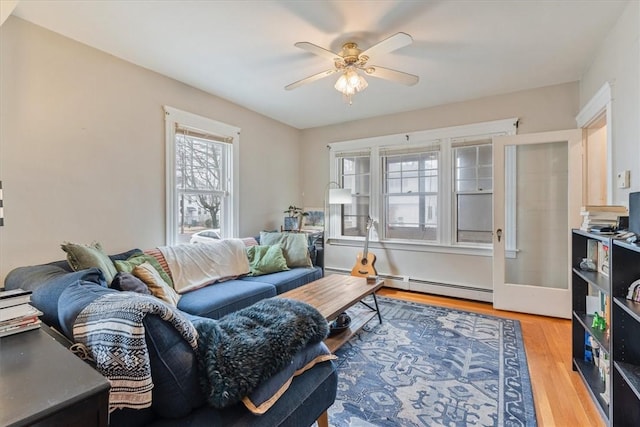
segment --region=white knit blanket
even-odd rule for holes
[[[167,261],[174,284],[174,288],[177,292],[182,293],[197,289],[214,282],[232,278],[249,273],[249,264],[244,242],[240,239],[223,239],[204,244],[184,244],[158,247]]]
[[[81,357],[90,359],[94,362],[98,371],[108,379],[111,384],[109,400],[109,411],[122,408],[130,408],[139,409],[151,406],[153,385],[151,375],[149,355],[145,340],[144,317],[148,314],[158,315],[162,319],[171,323],[190,345],[196,351],[198,335],[192,324],[176,310],[154,297],[130,292],[120,292],[101,296],[82,310],[74,322],[73,332],[75,343],[71,350]]]

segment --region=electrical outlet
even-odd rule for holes
[[[629,169],[621,172],[620,171],[617,175],[617,187],[621,189],[624,189],[629,188],[630,184],[630,173]]]

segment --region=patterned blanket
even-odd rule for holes
[[[139,409],[151,406],[153,385],[151,375],[149,356],[145,340],[145,329],[142,321],[147,314],[153,314],[172,324],[193,348],[197,349],[197,332],[191,323],[176,310],[154,297],[126,292],[103,295],[85,307],[77,317],[73,329],[75,344],[71,349],[81,357],[88,358],[94,362],[97,370],[111,382],[109,402],[109,412],[121,408],[130,408]]]

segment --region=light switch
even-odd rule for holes
[[[629,188],[630,184],[630,173],[629,169],[621,172],[620,171],[617,175],[617,187],[621,189]]]

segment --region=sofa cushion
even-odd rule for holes
[[[283,252],[289,268],[298,267],[313,267],[310,256],[308,246],[308,241],[306,235],[302,233],[260,232],[260,245],[272,245],[279,244],[282,246]]]
[[[100,286],[107,287],[102,271],[97,268],[92,268],[75,272],[70,272],[54,265],[38,265],[17,268],[11,271],[5,279],[5,287],[10,290],[19,288],[32,291],[31,304],[43,312],[42,321],[56,329],[60,328],[58,317],[58,301],[63,291],[69,286],[78,281],[87,281],[95,283]]]
[[[337,359],[329,350],[323,342],[318,342],[307,346],[302,350],[296,354],[290,364],[261,384],[247,396],[242,399],[246,407],[254,414],[263,414],[273,406],[277,401],[288,389],[294,377],[300,375],[320,362]]]
[[[276,296],[276,290],[274,286],[270,284],[256,281],[251,282],[242,280],[234,279],[229,281],[217,283],[211,286],[207,286],[197,290],[183,294],[178,303],[178,309],[194,315],[215,319],[248,306],[265,298]]]
[[[265,246],[263,245],[255,245],[247,248],[247,254],[250,266],[250,276],[257,276],[282,271],[289,270],[280,245]]]
[[[253,282],[257,281],[273,285],[276,289],[277,294],[280,294],[296,288],[303,285],[322,278],[322,269],[319,267],[315,267],[311,268],[296,268],[286,271],[278,272],[256,277],[252,277],[248,276],[240,278],[241,281]]]
[[[73,325],[79,313],[89,304],[101,296],[110,293],[118,292],[117,290],[103,287],[92,282],[77,280],[66,288],[61,294],[58,303],[58,320],[61,332],[72,341],[75,341],[73,337]]]
[[[73,270],[78,271],[94,267],[99,268],[103,273],[107,284],[111,283],[113,278],[117,272],[113,262],[103,250],[100,242],[94,242],[89,245],[65,242],[60,246],[67,254],[67,259]]]

